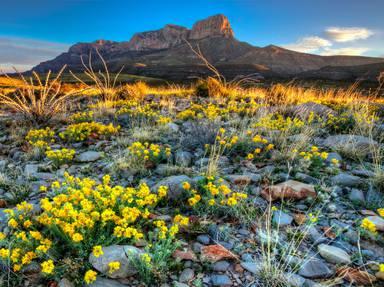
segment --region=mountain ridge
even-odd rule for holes
[[[208,71],[203,65],[200,59],[192,52],[190,45],[201,50],[205,57],[227,77],[258,73],[265,77],[307,77],[306,73],[316,75],[315,71],[329,67],[347,67],[356,66],[365,67],[369,70],[369,65],[382,65],[384,71],[384,58],[357,56],[322,56],[293,51],[274,45],[259,47],[237,40],[227,17],[222,14],[218,14],[196,22],[191,29],[178,25],[168,24],[161,29],[137,33],[133,35],[129,41],[118,42],[107,40],[97,40],[91,43],[78,43],[70,47],[68,51],[51,60],[41,63],[32,69],[37,72],[58,71],[65,63],[71,71],[82,71],[82,58],[87,64],[89,55],[97,49],[104,58],[112,72],[118,71],[124,65],[123,72],[147,76],[179,80],[208,75]],[[329,76],[330,80],[337,73],[337,79],[350,79],[354,77],[358,78],[369,74],[369,80],[374,80],[376,75],[359,69],[357,73],[338,73],[334,71]],[[92,56],[95,68],[101,65],[96,56]],[[321,76],[326,78],[326,73],[322,72]]]

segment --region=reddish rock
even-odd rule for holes
[[[194,252],[190,250],[186,251],[184,251],[176,250],[173,254],[172,256],[176,259],[183,260],[197,261],[197,258]]]
[[[310,197],[316,197],[316,192],[313,185],[311,185],[292,180],[288,180],[288,181],[275,185],[267,187],[262,190],[261,194],[266,200],[273,201],[280,199],[286,199],[299,200],[304,199]]]
[[[372,283],[376,281],[376,277],[372,275],[367,272],[349,267],[342,267],[337,270],[337,274],[342,278],[348,281],[349,282],[365,286],[371,285]]]
[[[202,247],[201,251],[202,255],[202,260],[212,262],[214,262],[227,259],[238,259],[238,257],[234,254],[221,245],[210,245]]]

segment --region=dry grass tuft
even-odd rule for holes
[[[13,112],[21,115],[25,119],[34,124],[45,124],[56,115],[64,111],[69,97],[75,93],[72,91],[63,92],[60,78],[65,68],[65,65],[53,79],[51,79],[51,72],[49,71],[44,80],[34,71],[31,78],[26,78],[20,74],[20,79],[23,84],[18,87],[13,93],[9,94],[0,93],[0,103],[11,110]]]

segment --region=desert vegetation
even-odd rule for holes
[[[380,95],[384,82],[382,75],[377,88],[364,93],[357,83],[349,88],[327,88],[303,87],[295,83],[261,86],[250,78],[227,81],[212,66],[213,76],[188,86],[176,85],[151,86],[143,82],[119,84],[118,75],[111,76],[104,61],[103,72],[95,71],[90,63],[83,63],[89,83],[75,75],[80,83],[62,87],[60,73],[52,77],[49,73],[43,81],[37,73],[32,78],[8,79],[0,92],[0,242],[1,286],[282,286],[382,286],[384,278],[384,168],[383,164],[384,124],[384,100]]]

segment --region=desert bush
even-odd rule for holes
[[[65,65],[55,77],[51,78],[52,74],[49,70],[44,80],[36,72],[32,72],[32,76],[28,79],[20,74],[20,78],[24,85],[19,86],[12,94],[4,94],[0,92],[0,104],[8,108],[14,112],[22,116],[26,120],[36,125],[45,124],[58,114],[65,111],[68,98],[76,92],[72,91],[63,92],[60,78],[65,68]]]
[[[108,105],[110,102],[114,102],[118,97],[117,86],[117,81],[119,76],[121,72],[124,67],[122,67],[118,73],[114,77],[110,73],[106,62],[103,57],[97,49],[95,49],[97,55],[99,59],[103,71],[101,70],[95,71],[92,61],[92,53],[89,54],[88,59],[88,64],[85,63],[83,57],[80,57],[82,65],[84,69],[84,73],[89,80],[94,84],[90,85],[85,82],[76,75],[71,72],[72,76],[85,87],[90,90],[96,89],[98,95],[101,99],[101,106],[104,104]]]
[[[131,99],[142,100],[148,93],[149,86],[144,82],[140,81],[132,84],[128,84],[124,86],[121,88],[123,96],[128,99]]]

